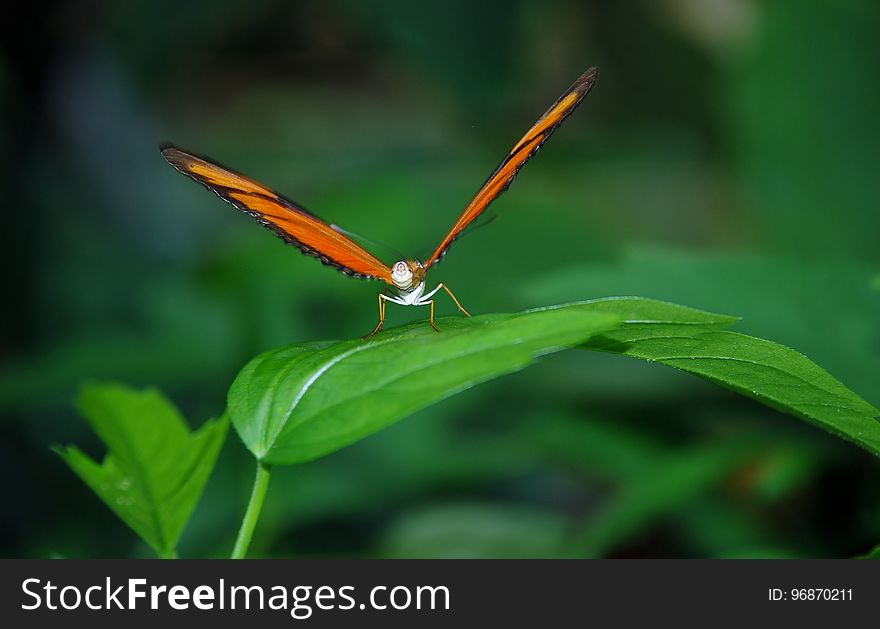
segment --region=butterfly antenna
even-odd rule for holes
[[[376,249],[380,249],[395,256],[394,260],[402,260],[406,257],[400,252],[391,246],[384,243],[374,241],[353,232],[347,230],[335,224],[331,224],[330,228],[344,235],[361,244],[366,244]]]
[[[470,224],[456,236],[455,241],[474,232],[481,228],[486,226],[498,218],[498,214],[494,213],[488,213],[480,216],[480,217]],[[440,262],[445,255],[436,261],[435,264]]]
[[[467,236],[495,221],[498,217],[498,214],[491,212],[483,215],[469,225],[458,235],[457,239]]]
[[[473,232],[486,226],[493,222],[498,218],[498,214],[494,213],[490,213],[485,215],[470,225],[462,232],[461,236],[473,233]]]

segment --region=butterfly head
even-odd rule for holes
[[[424,278],[426,269],[419,260],[399,260],[392,267],[391,278],[396,288],[402,291],[407,292],[412,291],[421,284]]]

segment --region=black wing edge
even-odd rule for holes
[[[541,140],[515,170],[496,195],[486,206],[484,211],[510,187],[520,171],[542,147],[559,126],[576,110],[592,89],[598,77],[599,67],[593,66],[583,73],[544,113],[532,126],[537,125],[562,100],[573,92],[581,92],[575,104],[557,123],[538,133],[544,136]],[[478,189],[477,194],[517,155],[516,148],[522,144],[527,144],[537,136],[533,136],[519,141],[486,179]],[[441,262],[452,245],[461,237],[469,233],[467,228],[451,240],[430,266],[434,266]]]
[[[382,278],[357,272],[308,246],[266,219],[260,214],[251,210],[223,193],[233,189],[223,186],[215,186],[209,185],[189,172],[179,168],[166,156],[165,152],[170,149],[182,152],[217,166],[270,191],[292,211],[301,212],[327,225],[332,229],[332,225],[305,209],[299,204],[287,198],[261,183],[209,157],[188,150],[169,142],[160,142],[159,147],[160,152],[167,163],[178,172],[189,178],[213,193],[221,199],[243,213],[255,219],[259,224],[273,232],[284,242],[297,248],[305,255],[313,258],[347,276],[360,279],[385,281]]]

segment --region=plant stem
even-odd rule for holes
[[[235,544],[231,557],[233,559],[241,559],[245,557],[261,510],[268,487],[270,476],[270,466],[258,460],[256,475],[251,495]]]

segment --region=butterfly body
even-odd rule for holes
[[[413,289],[408,291],[398,290],[398,296],[393,298],[394,302],[403,305],[424,305],[421,301],[425,293],[426,283],[422,282]]]
[[[434,295],[441,290],[445,291],[464,315],[470,316],[447,286],[441,283],[426,293],[425,274],[445,256],[451,245],[510,185],[520,170],[589,93],[596,80],[598,68],[591,68],[580,77],[538,120],[512,149],[479,190],[426,262],[413,259],[397,261],[389,267],[351,239],[340,229],[335,227],[258,182],[207,159],[171,146],[161,147],[162,155],[172,167],[201,184],[238,209],[248,214],[273,231],[286,242],[344,274],[357,278],[380,280],[396,291],[396,295],[378,294],[379,321],[368,337],[378,332],[384,324],[386,301],[401,305],[430,307],[429,323],[434,330],[440,332],[434,322]]]

